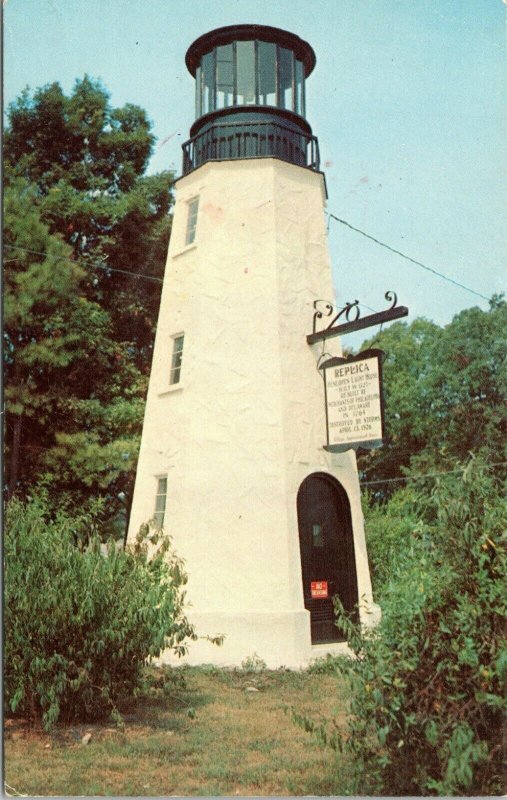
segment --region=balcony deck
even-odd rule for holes
[[[208,161],[234,160],[249,158],[275,157],[294,164],[316,171],[320,169],[318,141],[315,136],[296,131],[292,128],[276,121],[240,122],[231,122],[216,120],[213,124],[183,144],[183,175],[186,175]]]

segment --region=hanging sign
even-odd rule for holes
[[[311,599],[328,598],[328,581],[311,581]]]
[[[332,452],[340,452],[361,447],[369,449],[382,446],[385,438],[382,387],[382,362],[385,355],[381,350],[371,349],[349,358],[334,357],[329,359],[319,366],[324,375],[326,409],[327,443],[323,448]]]

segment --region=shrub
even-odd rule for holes
[[[380,598],[384,588],[390,579],[398,561],[400,548],[409,547],[412,539],[416,534],[418,520],[414,513],[416,495],[413,488],[409,486],[396,491],[388,502],[377,504],[370,495],[363,496],[363,505],[369,562],[374,594]]]
[[[410,538],[402,544],[382,594],[383,619],[375,632],[363,633],[339,612],[339,625],[345,625],[357,659],[337,662],[337,670],[348,678],[352,690],[348,737],[343,741],[319,731],[327,743],[344,750],[352,757],[354,774],[350,792],[398,795],[496,794],[500,789],[502,730],[507,655],[503,636],[505,616],[505,558],[501,538],[507,521],[499,489],[483,468],[471,464],[460,479],[448,476],[430,495],[421,494],[412,509],[420,521]]]
[[[185,641],[196,637],[182,610],[186,578],[181,563],[171,551],[169,540],[147,528],[141,531],[133,548],[119,550],[113,541],[104,547],[95,535],[84,550],[76,546],[76,530],[83,522],[59,514],[50,522],[43,497],[36,497],[25,503],[12,499],[7,506],[4,539],[4,701],[8,710],[34,718],[40,715],[47,730],[58,720],[89,719],[111,711],[117,715],[117,705],[140,690],[145,663],[169,646],[179,653],[185,652]]]

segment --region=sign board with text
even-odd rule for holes
[[[326,412],[327,440],[326,450],[333,452],[343,452],[349,449],[365,448],[369,449],[382,446],[385,438],[382,387],[382,361],[385,354],[379,349],[370,349],[350,358],[333,357],[327,360],[320,367],[324,376]]]
[[[328,598],[328,581],[311,581],[311,599]]]

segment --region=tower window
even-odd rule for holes
[[[312,536],[313,546],[319,548],[324,548],[324,542],[323,529],[320,524],[312,524]]]
[[[170,383],[171,385],[179,383],[181,372],[182,358],[184,339],[184,334],[179,334],[173,338],[173,347],[170,376]]]
[[[198,213],[199,197],[194,197],[188,204],[188,211],[185,244],[188,245],[194,242],[196,233],[197,217]]]
[[[156,529],[162,529],[165,515],[167,491],[167,476],[159,476],[157,483],[157,490],[155,504],[155,510],[153,518]]]

